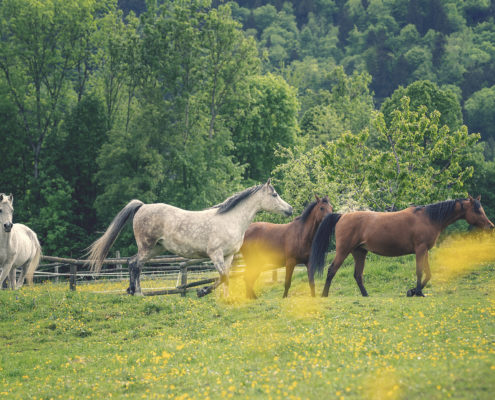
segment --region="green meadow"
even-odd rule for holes
[[[192,292],[185,298],[175,295],[139,298],[120,294],[94,293],[105,290],[126,289],[126,282],[79,285],[76,292],[69,292],[67,284],[41,284],[16,291],[0,291],[0,398],[5,399],[73,399],[130,398],[217,399],[221,398],[294,399],[491,399],[495,390],[495,266],[487,265],[448,279],[439,279],[434,268],[432,282],[425,290],[426,298],[406,298],[405,293],[415,282],[415,265],[413,256],[391,259],[369,256],[364,280],[371,297],[362,298],[354,281],[352,263],[348,259],[334,279],[328,298],[311,298],[304,269],[295,274],[289,298],[283,300],[283,270],[279,270],[279,283],[270,283],[270,273],[261,278],[257,288],[259,300],[245,301],[242,279],[233,279],[230,298],[222,299],[221,290],[200,300]],[[323,281],[322,277],[317,282],[317,291],[321,292]]]

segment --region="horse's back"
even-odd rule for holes
[[[370,251],[381,255],[390,256],[409,254],[414,252],[416,237],[418,234],[418,219],[410,208],[396,212],[384,212],[362,211],[346,214],[341,219],[336,227],[336,237],[340,238],[338,245],[351,248],[362,247]]]
[[[207,252],[211,242],[217,234],[218,229],[215,217],[218,211],[214,209],[210,209],[199,211],[191,211],[185,210],[163,203],[144,204],[136,213],[133,222],[133,226],[136,240],[138,244],[138,248],[145,246],[154,246],[158,244],[165,250],[188,257],[196,258],[208,256]]]

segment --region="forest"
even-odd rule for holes
[[[0,158],[1,162],[0,193],[14,193],[15,221],[29,225],[38,235],[45,254],[78,257],[129,200],[136,198],[148,203],[161,202],[192,210],[208,207],[247,187],[264,182],[270,176],[280,195],[300,212],[315,195],[326,195],[339,213],[349,209],[396,210],[409,206],[480,194],[487,216],[495,218],[495,0],[315,0],[297,1],[125,0],[3,0],[0,4]],[[118,248],[125,254],[133,251],[129,232],[123,234]],[[262,218],[286,222],[268,215]]]

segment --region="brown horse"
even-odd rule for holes
[[[343,214],[331,214],[322,221],[313,241],[311,253],[309,276],[310,281],[314,282],[314,272],[321,274],[324,267],[325,255],[332,232],[335,228],[336,246],[336,255],[328,270],[327,276],[322,296],[327,297],[331,281],[349,253],[353,255],[355,263],[354,277],[363,296],[368,296],[362,279],[366,256],[368,251],[381,255],[394,257],[409,254],[416,254],[416,268],[417,282],[416,287],[411,289],[407,292],[408,296],[424,296],[422,290],[431,278],[431,273],[428,261],[428,252],[434,245],[439,235],[447,226],[460,219],[464,219],[470,224],[480,228],[493,229],[494,225],[487,217],[480,202],[480,197],[475,199],[469,195],[469,199],[456,199],[423,206],[410,207],[399,212],[380,212],[362,211]],[[423,270],[426,278],[422,281]]]
[[[300,216],[290,223],[286,224],[277,224],[261,222],[252,223],[246,231],[241,249],[246,265],[244,278],[246,286],[246,297],[256,299],[253,289],[254,283],[262,271],[268,269],[274,269],[285,265],[286,270],[285,283],[285,289],[283,297],[287,297],[291,282],[292,275],[296,264],[308,264],[312,241],[318,226],[325,216],[332,213],[333,209],[326,196],[322,198],[315,196],[316,200],[309,204]],[[310,288],[313,296],[315,295],[314,283]]]

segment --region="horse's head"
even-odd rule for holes
[[[333,211],[333,206],[329,203],[328,196],[323,196],[325,197],[321,198],[316,195],[315,194],[316,204],[311,213],[318,224],[323,220],[325,216],[332,213]]]
[[[492,229],[495,227],[493,223],[488,219],[482,206],[480,200],[481,197],[479,196],[475,199],[471,196],[466,200],[462,203],[465,210],[465,218],[468,223],[475,226],[479,228],[488,229]]]
[[[261,208],[265,211],[272,212],[280,214],[287,216],[291,216],[293,212],[293,208],[280,197],[274,188],[271,184],[271,180],[269,179],[263,186],[260,191],[262,193],[261,204]]]
[[[13,194],[7,195],[3,193],[0,193],[0,224],[2,225],[5,232],[10,232],[12,228],[13,224]]]

